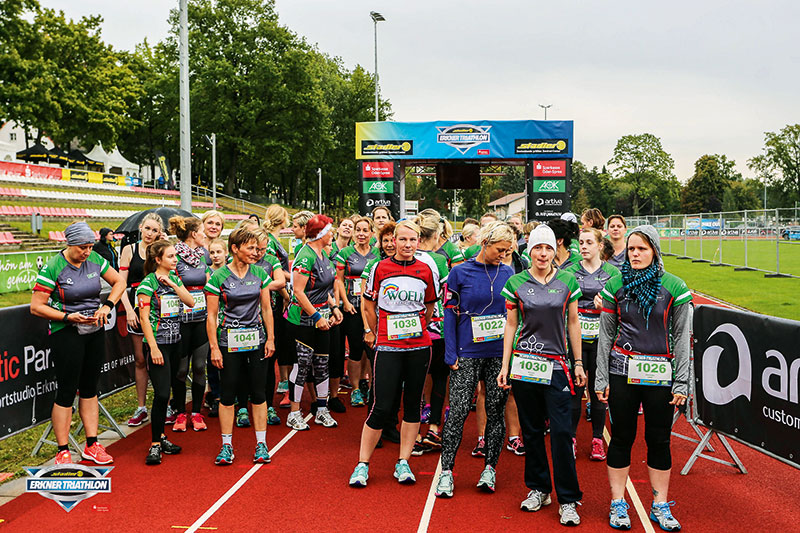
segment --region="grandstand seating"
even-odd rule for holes
[[[0,245],[16,245],[21,244],[21,241],[15,238],[11,232],[5,231],[0,231]]]
[[[150,194],[162,196],[180,196],[180,191],[148,188],[133,186],[122,186],[114,184],[104,183],[96,183],[48,178],[25,176],[0,172],[0,181],[12,183],[28,184],[38,186],[88,189],[114,191],[115,192],[131,192],[139,194]]]

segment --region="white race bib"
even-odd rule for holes
[[[520,354],[518,353],[513,355],[511,363],[510,375],[510,379],[542,384],[549,385],[552,379],[553,365],[553,360],[540,356],[529,354]]]
[[[205,311],[206,309],[206,304],[205,295],[203,291],[191,291],[190,293],[194,300],[194,307],[189,307],[183,304],[183,313],[190,314]]]
[[[406,313],[402,314],[391,314],[387,316],[387,340],[395,340],[407,338],[414,338],[422,336],[422,329],[419,313]]]
[[[160,302],[160,318],[170,318],[179,316],[181,309],[181,303],[179,297],[176,295],[168,294],[170,295],[162,295]]]
[[[259,344],[259,328],[236,328],[227,330],[228,351],[231,352],[255,350]]]
[[[493,314],[495,315],[475,316],[471,317],[471,324],[474,344],[496,340],[502,338],[504,334],[506,319],[505,315],[501,314]]]
[[[352,295],[356,296],[360,296],[362,293],[362,279],[360,278],[356,278],[351,281],[353,282],[352,289]]]
[[[664,357],[640,355],[633,355],[628,360],[628,371],[627,380],[628,384],[655,386],[671,386],[672,378],[672,366],[670,360]]]
[[[597,339],[599,335],[600,319],[600,315],[594,315],[579,313],[579,320],[582,340],[593,341]]]

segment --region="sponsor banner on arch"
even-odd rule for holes
[[[800,322],[712,306],[699,306],[694,315],[694,367],[696,379],[696,400],[699,422],[703,425],[730,436],[753,447],[769,453],[800,469],[800,392],[798,386],[800,379],[800,352],[797,347],[797,340],[800,336]]]
[[[361,184],[361,193],[359,199],[359,213],[368,214],[376,207],[387,207],[396,221],[400,218],[401,208],[400,185],[401,163],[393,161],[368,161],[362,163],[360,180]]]

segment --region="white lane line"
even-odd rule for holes
[[[220,498],[199,518],[187,529],[187,533],[194,533],[227,501],[264,465],[262,464],[256,464],[250,469]],[[270,452],[271,459],[297,432],[297,430],[291,430]],[[304,419],[306,424],[313,416],[310,412]]]
[[[648,513],[644,507],[638,494],[629,476],[626,481],[626,488],[638,516],[646,532],[651,533],[655,533],[653,526]],[[610,435],[608,429],[604,427],[604,436],[607,447],[610,443]]]
[[[442,471],[441,457],[437,463],[437,465],[429,490],[427,497],[426,502],[420,521],[417,533],[426,533],[428,530],[429,523],[436,500],[435,491],[438,481],[438,479]]]

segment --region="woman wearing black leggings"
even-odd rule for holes
[[[671,514],[668,494],[671,466],[670,437],[674,408],[685,404],[688,392],[690,311],[691,293],[682,280],[664,270],[657,230],[652,225],[643,225],[633,229],[627,240],[626,258],[620,269],[621,275],[609,280],[602,292],[603,312],[601,316],[595,391],[601,401],[608,402],[611,418],[611,438],[607,461],[611,493],[610,526],[619,529],[630,529],[631,523],[624,498],[625,487],[630,468],[631,450],[636,437],[639,405],[643,406],[648,470],[653,496],[650,518],[666,531],[678,531],[682,526]]]
[[[162,453],[170,455],[179,453],[182,448],[168,441],[164,434],[164,427],[171,386],[176,378],[181,360],[181,327],[180,316],[185,306],[191,309],[195,304],[194,298],[177,275],[173,272],[178,262],[176,251],[169,241],[159,240],[149,246],[144,267],[145,276],[136,291],[141,323],[147,352],[148,370],[154,391],[153,404],[151,408],[151,444],[145,463],[152,466],[162,462]]]

